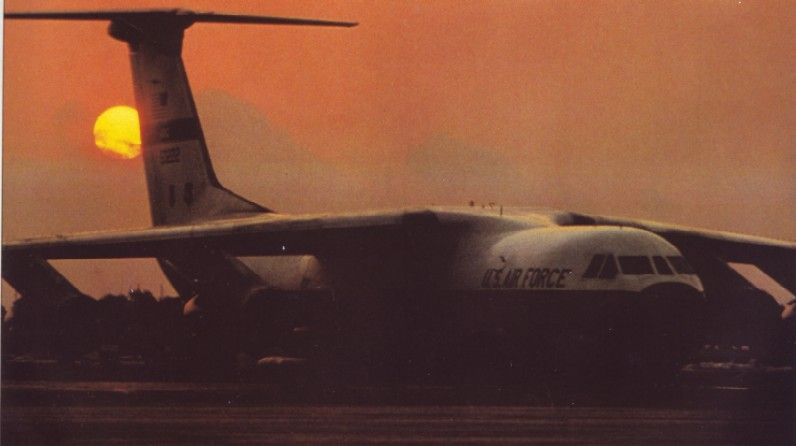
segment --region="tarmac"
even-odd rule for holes
[[[745,388],[709,389],[700,398],[651,404],[619,403],[596,405],[587,399],[567,398],[554,400],[536,392],[519,396],[507,388],[464,397],[451,388],[349,389],[343,393],[329,391],[309,397],[271,387],[253,384],[211,383],[67,382],[4,382],[2,388],[2,445],[75,444],[97,445],[256,444],[470,444],[641,445],[698,444],[702,445],[795,444],[793,406],[786,404],[766,404],[769,398],[754,399]]]

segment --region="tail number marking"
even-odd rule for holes
[[[180,147],[176,146],[171,148],[161,149],[159,158],[160,164],[167,164],[176,163],[180,162]]]

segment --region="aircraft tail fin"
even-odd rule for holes
[[[120,21],[112,23],[109,31],[113,37],[129,42],[136,103],[141,125],[142,146],[153,225],[178,224],[201,220],[266,212],[269,210],[230,192],[220,184],[213,169],[180,52],[183,29],[168,28],[149,34]]]
[[[116,39],[128,43],[132,67],[136,106],[140,117],[142,146],[153,225],[169,225],[269,212],[270,210],[237,195],[223,187],[219,182],[214,172],[181,56],[184,31],[195,22],[328,26],[354,26],[354,23],[272,17],[201,13],[182,10],[147,10],[143,11],[111,11],[6,13],[5,18],[28,19],[88,20],[110,20],[109,34]]]

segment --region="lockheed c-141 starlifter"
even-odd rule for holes
[[[351,27],[356,23],[287,18],[201,13],[182,10],[147,10],[139,11],[6,13],[5,19],[109,20],[109,35],[129,45],[136,105],[140,116],[143,158],[153,227],[144,229],[95,232],[3,243],[3,278],[22,294],[52,294],[53,290],[74,293],[74,288],[47,261],[53,259],[155,258],[177,292],[186,300],[184,314],[199,321],[194,348],[205,353],[208,368],[232,363],[240,351],[252,358],[291,358],[347,376],[409,381],[480,380],[524,380],[558,373],[666,377],[684,360],[699,339],[699,322],[705,300],[720,297],[723,285],[740,277],[727,262],[752,263],[793,293],[796,289],[796,243],[640,221],[560,211],[481,207],[431,207],[393,211],[326,215],[288,215],[275,212],[223,188],[214,172],[181,56],[184,31],[195,23],[219,23]]]

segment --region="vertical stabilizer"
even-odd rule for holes
[[[112,36],[129,44],[136,104],[141,124],[142,145],[152,219],[155,225],[181,224],[196,221],[261,213],[268,210],[231,192],[220,185],[213,169],[181,57],[183,33],[186,25],[173,21],[162,23],[151,19],[144,22],[112,21],[109,32]]]
[[[206,13],[177,9],[165,10],[38,12],[15,12],[3,14],[8,19],[67,20],[110,20],[109,35],[128,44],[130,51],[136,103],[140,118],[142,146],[153,225],[181,224],[212,219],[247,216],[270,211],[229,191],[220,185],[213,170],[181,56],[184,31],[194,23],[214,23],[340,27],[353,27],[357,23],[296,18]]]

